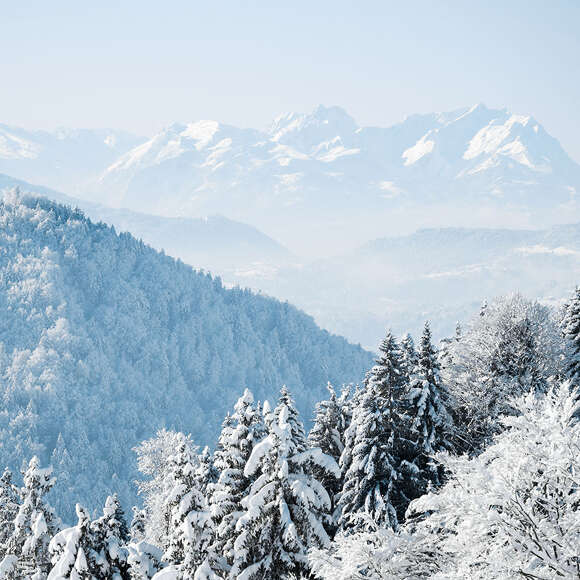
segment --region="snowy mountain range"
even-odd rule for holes
[[[255,226],[294,250],[326,255],[361,244],[371,238],[394,233],[408,233],[421,227],[448,226],[461,222],[469,226],[543,227],[580,218],[576,195],[580,188],[580,168],[534,118],[479,105],[450,112],[414,115],[389,128],[361,127],[342,108],[319,106],[309,114],[282,114],[265,130],[243,129],[208,120],[173,124],[147,140],[110,131],[43,133],[28,133],[1,127],[0,171],[101,203],[164,216],[197,217],[219,213]],[[68,186],[74,176],[76,186]]]

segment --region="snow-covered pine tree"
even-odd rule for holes
[[[17,569],[22,577],[33,577],[37,580],[45,578],[50,568],[50,558],[48,547],[51,539],[58,530],[59,524],[51,506],[45,500],[45,496],[56,482],[52,476],[52,468],[40,468],[38,457],[33,457],[23,475],[24,486],[21,490],[21,503],[14,521],[14,528],[6,543],[6,554],[18,557]]]
[[[78,521],[76,526],[62,530],[55,535],[50,542],[49,547],[52,563],[52,567],[48,576],[48,580],[92,580],[96,578],[108,578],[108,576],[95,576],[95,553],[93,549],[93,541],[90,518],[87,511],[78,503],[76,509]]]
[[[7,467],[0,478],[0,561],[5,556],[6,544],[14,530],[14,521],[19,509],[19,496],[17,487],[12,483],[12,473]]]
[[[199,460],[195,475],[199,485],[199,487],[204,497],[208,497],[211,491],[211,486],[217,482],[219,476],[219,472],[214,465],[214,459],[208,446],[205,446],[198,457]]]
[[[137,507],[138,506],[132,506],[133,515],[130,527],[130,540],[133,544],[143,540],[146,534],[146,511]]]
[[[222,577],[226,576],[233,563],[237,521],[243,512],[242,500],[247,494],[253,479],[244,475],[244,469],[255,444],[264,437],[264,425],[260,410],[255,406],[252,394],[247,388],[235,405],[233,414],[225,418],[215,454],[214,464],[219,473],[219,479],[212,487],[210,499],[210,512],[214,533],[214,538],[210,551],[211,565]]]
[[[394,453],[394,436],[388,416],[384,409],[386,402],[378,399],[372,386],[367,386],[354,412],[345,451],[342,457],[342,464],[346,465],[348,460],[348,468],[344,476],[344,484],[338,502],[340,510],[339,525],[344,529],[365,527],[365,522],[358,516],[368,515],[381,525],[398,528],[398,521],[392,498],[398,477],[397,471],[398,459]]]
[[[403,514],[407,503],[399,488],[401,456],[410,454],[402,445],[407,441],[405,434],[408,429],[408,419],[405,412],[407,383],[401,367],[401,352],[393,334],[389,331],[379,347],[380,354],[374,367],[367,374],[366,383],[353,414],[351,425],[347,433],[345,450],[341,458],[344,475],[344,483],[339,502],[340,512],[339,524],[344,529],[367,527],[365,517],[369,517],[377,524],[397,529],[399,517]]]
[[[283,387],[278,405],[269,417],[269,435],[254,448],[245,468],[245,477],[257,477],[244,501],[245,511],[236,526],[238,535],[234,545],[235,555],[230,577],[239,580],[275,578],[303,577],[309,574],[307,552],[310,547],[328,546],[329,540],[323,524],[329,514],[330,499],[322,484],[313,476],[314,466],[339,475],[339,469],[334,460],[319,449],[308,449],[303,427],[289,391]]]
[[[332,385],[328,383],[327,388],[329,395],[329,399],[318,402],[315,407],[315,414],[312,428],[308,435],[308,442],[310,447],[318,447],[326,454],[332,457],[338,462],[344,448],[343,436],[340,431],[342,422],[341,410],[336,393]]]
[[[407,333],[401,340],[400,347],[401,354],[400,361],[401,371],[408,384],[417,362],[417,350],[416,352],[414,341],[411,334]]]
[[[192,578],[197,568],[204,560],[208,542],[208,535],[206,502],[201,489],[200,480],[196,477],[199,466],[199,459],[185,442],[182,442],[169,461],[170,479],[172,483],[172,491],[168,499],[170,522],[168,547],[164,554],[164,560],[178,568],[181,577],[185,579]]]
[[[328,383],[329,398],[316,404],[313,426],[308,436],[308,442],[311,448],[320,448],[322,452],[331,457],[338,463],[344,449],[344,440],[346,430],[350,421],[350,411],[348,398],[349,388],[345,387],[338,398],[332,385]],[[332,518],[327,527],[330,537],[334,535],[338,513],[335,514],[338,494],[342,488],[343,482],[342,477],[337,478],[333,475],[329,475],[315,470],[314,475],[322,483],[329,494],[332,506],[331,510]]]
[[[341,389],[341,393],[338,399],[338,403],[340,410],[340,423],[338,428],[344,448],[345,434],[350,424],[352,417],[353,403],[354,395],[351,397],[353,390],[353,384],[344,384]],[[358,386],[355,388],[355,392]]]
[[[437,352],[432,343],[431,332],[428,321],[424,327],[418,354],[418,359],[411,381],[408,395],[410,416],[412,421],[412,436],[416,444],[416,465],[421,471],[417,481],[419,487],[415,491],[410,499],[418,498],[427,489],[429,482],[437,486],[440,482],[440,470],[430,457],[434,454],[450,447],[449,441],[453,430],[452,419],[447,407],[449,403],[449,396],[439,374],[439,366]]]
[[[131,580],[150,580],[158,572],[162,569],[162,559],[163,553],[159,548],[143,540],[137,542],[133,542],[128,545],[128,557],[127,561],[129,566],[129,576]]]
[[[117,495],[107,497],[103,511],[103,515],[90,525],[92,548],[97,555],[95,559],[99,574],[104,578],[113,578],[121,580],[129,580],[128,552],[126,547],[129,541],[129,532],[124,513]]]
[[[563,332],[566,342],[566,370],[567,376],[574,385],[580,388],[580,286],[575,289],[574,294],[567,304],[562,324]]]

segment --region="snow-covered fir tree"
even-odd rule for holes
[[[0,478],[0,562],[4,556],[7,547],[6,545],[14,530],[14,522],[19,509],[19,496],[18,489],[14,484],[12,480],[12,473],[7,467]]]
[[[388,414],[384,409],[386,402],[380,399],[371,386],[367,386],[354,412],[345,450],[348,454],[348,468],[344,476],[344,484],[339,499],[340,516],[339,523],[343,529],[363,527],[366,523],[360,516],[367,514],[380,524],[397,528],[398,524],[396,509],[393,505],[394,488],[397,484],[398,476],[397,470],[398,462],[394,448],[394,435]],[[343,466],[347,455],[343,454]]]
[[[404,436],[408,428],[408,420],[405,410],[406,402],[405,395],[407,384],[401,368],[401,349],[390,331],[379,346],[380,356],[366,378],[366,386],[353,413],[352,421],[346,437],[346,446],[340,461],[344,472],[344,483],[339,502],[340,510],[340,525],[344,529],[366,526],[365,514],[378,524],[398,528],[398,511],[401,516],[407,504],[399,489],[401,455],[411,453],[402,446],[408,439]]]
[[[279,403],[272,413],[269,422],[269,435],[254,448],[245,468],[245,476],[257,478],[244,501],[245,512],[237,523],[237,537],[234,544],[234,563],[229,577],[241,580],[299,577],[309,575],[307,553],[310,548],[328,546],[329,539],[324,527],[331,506],[328,494],[321,483],[313,476],[314,466],[339,476],[339,469],[335,461],[317,448],[308,448],[303,426],[289,391],[284,387],[281,392]]]
[[[91,521],[88,512],[77,503],[76,510],[78,521],[76,526],[64,529],[55,535],[50,542],[49,546],[52,562],[52,567],[48,576],[48,580],[94,580],[95,567],[92,532],[90,525]]]
[[[214,533],[214,538],[210,551],[210,560],[215,571],[223,577],[227,575],[233,563],[237,521],[243,513],[242,501],[249,491],[253,478],[244,474],[245,467],[254,447],[264,435],[264,424],[259,408],[255,405],[252,393],[247,388],[235,405],[233,414],[227,416],[223,424],[214,459],[215,468],[220,472],[217,483],[213,485],[210,500],[210,512]]]
[[[50,557],[48,547],[51,539],[58,529],[59,522],[52,508],[45,500],[45,496],[56,482],[52,476],[52,468],[40,468],[38,457],[33,457],[23,475],[24,485],[20,492],[21,502],[14,523],[14,528],[6,543],[5,557],[12,556],[18,558],[17,569],[22,577],[34,577],[34,580],[43,580],[50,569]]]
[[[159,548],[143,540],[136,542],[132,542],[127,546],[128,554],[127,562],[129,567],[129,576],[131,580],[150,580],[158,572],[162,569],[162,561],[163,553]]]
[[[197,480],[200,489],[204,497],[208,497],[211,491],[211,487],[218,481],[219,473],[214,464],[214,459],[210,450],[209,446],[205,446],[198,457],[198,465],[195,476]]]
[[[146,534],[146,519],[147,515],[145,510],[139,508],[136,506],[132,506],[133,516],[131,521],[129,534],[131,542],[134,543],[138,542],[144,539]]]
[[[350,387],[344,387],[339,398],[330,382],[327,386],[329,393],[329,398],[316,404],[313,426],[308,435],[308,442],[311,448],[320,448],[325,454],[330,456],[338,463],[344,450],[345,434],[351,419],[351,412],[348,397]],[[337,505],[337,496],[342,488],[343,482],[342,477],[338,478],[333,475],[326,475],[323,471],[315,474],[330,495],[332,507],[332,521],[327,528],[330,534],[334,535],[336,520],[339,514],[335,512]]]
[[[184,579],[192,578],[196,570],[205,559],[207,547],[210,540],[206,500],[202,492],[200,480],[197,476],[199,472],[199,459],[185,442],[182,442],[169,459],[169,478],[171,482],[172,490],[168,498],[170,525],[166,549],[163,557],[165,561],[174,566],[179,570],[180,577]]]
[[[415,442],[416,464],[420,471],[417,481],[421,487],[415,491],[410,499],[418,498],[427,488],[430,481],[434,485],[439,485],[440,469],[432,460],[432,455],[451,446],[450,441],[452,435],[453,425],[451,416],[448,410],[449,403],[449,396],[440,376],[437,352],[432,343],[430,327],[426,322],[418,351],[417,363],[410,382],[408,395],[409,407],[408,411],[411,419],[411,436]]]
[[[580,286],[576,288],[573,296],[567,303],[562,324],[563,333],[566,340],[566,375],[574,384],[580,387]]]
[[[128,580],[129,576],[128,553],[126,547],[129,541],[129,531],[123,510],[116,494],[107,498],[103,510],[103,515],[90,524],[92,548],[96,555],[96,566],[103,577],[109,577],[121,580]]]
[[[412,374],[417,363],[417,352],[415,346],[414,340],[411,335],[408,333],[402,337],[400,344],[400,350],[401,354],[400,359],[400,363],[401,371],[406,381],[409,382]]]
[[[323,452],[333,457],[337,462],[344,448],[344,444],[341,433],[342,416],[340,405],[334,387],[329,383],[327,387],[329,394],[329,399],[316,403],[313,426],[308,435],[308,442],[311,447],[317,447],[321,448]]]

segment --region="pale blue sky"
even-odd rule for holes
[[[414,112],[449,110],[483,101],[489,107],[507,107],[518,113],[532,114],[558,139],[576,160],[580,160],[580,2],[576,0],[431,1],[291,1],[122,1],[0,0],[0,122],[30,127],[118,127],[148,135],[172,121],[212,118],[237,125],[263,127],[279,112],[309,110],[319,103],[342,105],[362,124],[389,125]]]

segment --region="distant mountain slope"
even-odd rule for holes
[[[93,223],[81,214],[42,198],[8,196],[0,205],[0,376],[3,405],[0,415],[0,463],[17,468],[23,459],[37,452],[44,462],[52,460],[60,477],[54,501],[66,511],[79,500],[93,507],[112,489],[118,489],[126,502],[133,498],[131,482],[135,474],[131,447],[163,426],[191,431],[200,444],[212,441],[225,414],[245,386],[251,387],[259,399],[275,397],[281,383],[290,386],[302,411],[308,419],[313,402],[322,396],[327,380],[339,383],[359,380],[371,361],[371,354],[319,329],[310,317],[291,306],[243,290],[224,290],[220,280],[199,272],[149,248],[128,234],[117,235],[111,227]]]
[[[218,215],[201,218],[170,218],[142,213],[124,209],[116,209],[70,196],[46,187],[35,185],[0,173],[0,191],[17,187],[23,192],[38,193],[58,202],[82,209],[94,221],[102,221],[115,227],[117,231],[128,232],[159,250],[164,250],[167,254],[176,257],[197,268],[203,268],[213,272],[226,271],[255,271],[267,272],[294,259],[288,250],[276,241],[253,227]]]
[[[331,259],[321,260],[299,268],[282,268],[275,277],[246,276],[244,284],[260,288],[277,297],[287,299],[305,309],[323,326],[370,347],[376,344],[388,326],[396,333],[412,332],[417,334],[426,318],[431,321],[436,335],[441,336],[454,332],[455,321],[465,321],[478,309],[484,299],[516,291],[552,303],[568,297],[580,280],[580,223],[552,227],[546,230],[528,230],[449,228],[419,230],[415,234],[379,239],[368,243],[354,252]]]
[[[105,167],[114,162],[117,158],[145,140],[120,130],[108,129],[97,130],[83,129],[61,129],[53,131],[32,131],[0,124],[0,173],[10,174],[26,180],[39,183],[74,194],[84,191]]]

